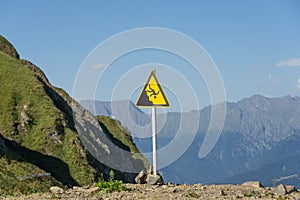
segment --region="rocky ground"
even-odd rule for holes
[[[48,193],[38,194],[33,194],[26,196],[20,196],[14,197],[12,196],[0,197],[0,199],[32,199],[36,200],[41,199],[104,199],[102,200],[119,199],[131,200],[138,199],[158,199],[162,200],[167,199],[236,199],[276,199],[280,200],[287,199],[291,199],[300,200],[300,192],[295,187],[291,186],[280,185],[274,188],[264,187],[258,182],[247,182],[240,185],[202,185],[198,184],[192,185],[176,185],[172,184],[160,185],[134,184],[125,184],[125,186],[131,190],[127,191],[124,191],[108,193],[101,192],[98,187],[95,186],[79,188],[81,187],[75,187],[71,189],[64,189],[57,187],[51,187]]]

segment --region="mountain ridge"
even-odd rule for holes
[[[119,148],[113,146],[107,135],[109,130],[105,133],[98,120],[88,111],[83,108],[62,89],[52,86],[42,70],[29,61],[21,59],[16,55],[14,47],[4,38],[0,35],[0,94],[1,98],[0,107],[0,162],[1,166],[0,173],[0,194],[15,193],[26,193],[47,191],[50,186],[56,185],[66,187],[91,184],[95,182],[109,178],[112,170],[116,178],[128,182],[133,182],[137,171],[148,167],[147,161],[136,153],[136,158],[124,157],[123,160],[118,159],[125,153],[119,155],[114,150]],[[114,160],[117,162],[122,161],[130,171],[124,172],[111,167],[108,162],[104,163],[100,156],[95,157],[104,153],[106,161]],[[97,144],[97,148],[94,152],[88,147],[92,147]],[[106,149],[110,150],[107,154]]]
[[[233,177],[247,173],[248,178],[255,175],[258,178],[257,173],[267,173],[265,166],[270,166],[275,158],[279,160],[278,165],[280,165],[280,160],[291,162],[287,157],[293,155],[297,158],[298,154],[293,154],[293,152],[298,152],[296,143],[291,143],[289,138],[295,138],[296,142],[300,142],[300,121],[298,117],[300,114],[300,98],[296,96],[292,97],[288,95],[281,97],[270,98],[259,95],[254,95],[236,102],[226,102],[227,109],[225,122],[222,133],[216,145],[208,156],[202,160],[198,158],[199,147],[202,143],[207,131],[211,115],[211,109],[218,109],[218,105],[213,105],[207,106],[199,111],[195,110],[184,114],[199,113],[200,117],[198,128],[195,139],[183,156],[161,171],[167,181],[192,184],[197,182],[206,183],[222,183],[226,180],[236,183],[238,182]],[[171,142],[175,138],[177,128],[182,116],[182,113],[168,113],[163,116],[158,114],[157,118],[162,120],[162,128],[158,130],[157,137],[158,149]],[[128,128],[135,136],[134,141],[138,147],[143,153],[152,151],[151,138],[139,138],[139,131],[129,127]],[[268,176],[261,176],[266,178],[262,180],[263,184],[270,185],[273,179],[277,179],[281,177],[291,175],[278,171]],[[129,114],[113,114],[120,116],[126,116],[126,120],[116,117],[125,128],[129,116],[135,116],[134,112]],[[296,166],[291,164],[290,168],[286,163],[286,170],[293,174],[300,174],[300,172]],[[184,125],[188,131],[189,121],[198,120],[190,115]],[[291,146],[290,151],[283,151],[281,146]],[[151,125],[147,130],[143,130],[151,133]],[[295,185],[300,189],[300,181]],[[143,114],[149,117],[148,126],[151,120],[149,115]],[[188,135],[188,132],[183,132],[182,135]],[[115,112],[124,112],[121,110],[115,110]],[[193,166],[188,164],[194,162]],[[239,180],[247,181],[244,178]],[[253,169],[257,172],[252,173]],[[98,116],[102,113],[96,113]],[[200,173],[198,169],[203,170]]]

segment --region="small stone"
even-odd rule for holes
[[[295,186],[288,185],[286,186],[285,187],[287,195],[288,194],[293,193],[291,192],[296,192],[297,190]]]
[[[223,189],[221,189],[220,194],[221,196],[225,196],[226,194]]]
[[[166,185],[162,185],[162,188],[165,189],[169,186]]]
[[[176,193],[177,191],[177,189],[175,189],[171,192]]]
[[[203,186],[199,183],[198,184],[194,184],[193,187],[195,188],[199,188]]]
[[[264,188],[264,186],[258,181],[248,181],[250,182],[246,182],[241,185],[245,186],[249,186],[257,188]]]
[[[62,194],[64,190],[61,188],[57,186],[54,186],[49,189],[49,190],[51,193],[58,194]]]
[[[93,188],[85,189],[84,192],[90,194],[97,192],[99,189],[99,187],[91,187]]]
[[[73,190],[77,190],[81,187],[75,186],[73,186],[72,188]]]
[[[29,124],[30,120],[31,121],[28,115],[23,111],[21,113],[22,120],[27,124]]]
[[[65,191],[65,194],[71,194],[73,192],[72,189],[69,189]]]

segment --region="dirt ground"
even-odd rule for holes
[[[203,199],[207,200],[212,199],[276,199],[280,200],[289,199],[300,200],[300,192],[295,188],[291,186],[285,186],[281,185],[274,188],[263,187],[257,182],[248,182],[241,185],[202,185],[198,184],[192,185],[177,185],[173,184],[159,185],[153,185],[125,184],[125,186],[131,190],[125,191],[106,193],[102,192],[95,186],[79,188],[81,187],[75,187],[71,189],[64,190],[60,188],[56,187],[51,188],[48,193],[38,194],[32,194],[27,196],[23,196],[11,197],[13,196],[0,197],[0,199],[19,199],[23,200],[28,199],[38,200],[43,199],[101,199],[105,200],[116,199],[132,200],[139,199],[152,200],[150,199],[168,200],[178,199],[182,200],[187,199]]]

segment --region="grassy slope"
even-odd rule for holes
[[[122,127],[119,121],[110,118],[106,116],[97,116],[98,121],[99,119],[100,124],[104,131],[107,131],[109,134],[109,136],[113,143],[114,143],[125,150],[135,153],[139,153],[135,155],[135,159],[139,159],[143,161],[145,166],[146,166],[148,170],[149,166],[149,162],[141,155],[133,142],[132,138],[128,130]]]
[[[42,71],[27,61],[19,60],[17,52],[11,44],[0,36],[0,167],[0,195],[4,194],[42,192],[48,190],[50,186],[55,185],[65,186],[72,185],[87,185],[102,179],[102,174],[105,178],[111,169],[103,165],[93,158],[83,147],[74,126],[71,109],[65,100],[69,102],[72,100],[64,90],[51,86]],[[119,123],[109,118],[100,118],[100,124],[106,131],[113,141],[118,143],[121,148],[125,148],[132,152],[138,152],[131,138],[126,130],[119,126]],[[134,159],[141,160],[147,168],[149,164],[141,154],[135,154]],[[27,124],[23,119],[22,114],[26,113],[30,119]],[[51,173],[51,176],[34,176],[45,173]],[[123,178],[122,172],[119,177]]]
[[[54,103],[52,99],[47,95],[45,85],[39,81],[32,71],[21,65],[19,60],[0,52],[0,95],[1,99],[0,104],[0,133],[7,141],[12,140],[17,142],[22,147],[32,150],[27,154],[20,157],[15,157],[16,149],[11,149],[11,157],[1,156],[0,160],[0,164],[10,165],[5,168],[0,167],[0,177],[1,175],[0,190],[7,187],[5,183],[11,182],[15,182],[17,190],[17,184],[19,177],[46,171],[50,172],[56,176],[56,179],[66,184],[76,184],[83,185],[93,183],[95,171],[89,164],[85,158],[85,153],[75,132],[73,127],[68,127],[70,123],[68,122],[67,117]],[[22,122],[21,112],[25,112],[29,117],[33,121],[29,124],[22,126]],[[51,156],[53,163],[47,163],[48,158],[43,155]],[[20,160],[25,161],[22,163],[10,162],[9,160]],[[35,185],[33,188],[22,189],[20,190],[27,193],[30,189],[34,190]],[[32,166],[38,164],[38,168]],[[6,173],[9,168],[10,174]],[[10,152],[4,152],[5,155]],[[27,105],[27,109],[23,108]],[[41,154],[34,154],[38,152]]]
[[[135,145],[134,145],[131,137],[129,131],[122,127],[120,123],[117,121],[106,116],[97,116],[97,118],[99,121],[102,127],[107,130],[112,134],[111,137],[112,137],[116,140],[114,142],[120,141],[120,142],[124,144],[123,148],[129,149],[131,152],[135,153],[139,152],[138,151]]]

